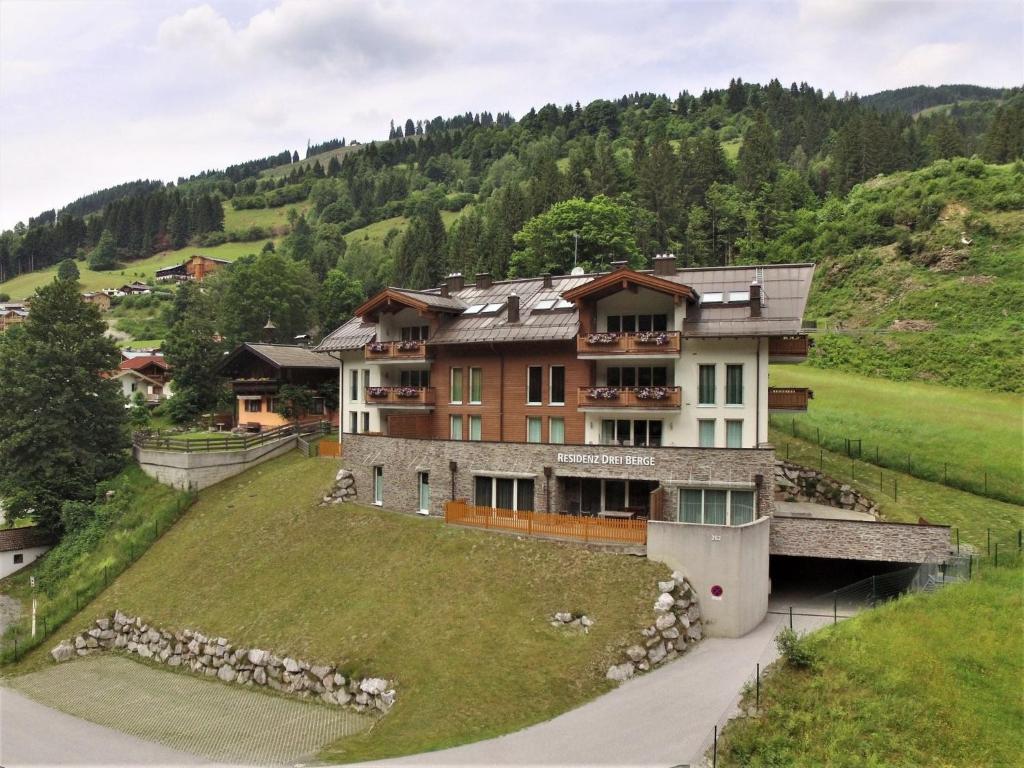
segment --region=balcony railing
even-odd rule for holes
[[[768,405],[769,411],[807,411],[809,400],[813,398],[813,390],[805,388],[776,388],[770,387],[768,391]]]
[[[578,388],[577,402],[578,408],[597,408],[616,409],[620,408],[641,409],[677,409],[681,407],[682,399],[681,387],[656,386],[644,387],[625,387],[592,386]]]
[[[634,355],[665,356],[677,356],[681,349],[681,333],[677,331],[632,332],[619,333],[605,332],[580,334],[577,338],[577,355],[606,355],[611,356]]]
[[[408,340],[406,341],[395,341],[373,342],[366,345],[364,349],[365,360],[378,362],[385,361],[401,361],[408,360],[421,361],[427,359],[427,349],[426,342],[417,340]]]
[[[520,511],[471,505],[461,499],[444,502],[446,523],[519,533],[521,535],[567,539],[585,542],[599,542],[617,544],[646,544],[647,519],[611,519],[530,511]]]
[[[235,395],[240,395],[275,394],[280,389],[281,381],[277,379],[236,379],[232,381],[232,389]]]
[[[771,362],[780,362],[790,359],[797,359],[801,360],[806,358],[812,343],[809,337],[805,335],[785,337],[774,337],[769,340],[769,357]]]
[[[433,406],[435,402],[435,387],[420,387],[392,386],[390,387],[368,387],[365,391],[365,403],[372,405],[383,405],[395,407],[414,407]]]

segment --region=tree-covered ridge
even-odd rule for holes
[[[947,84],[938,86],[927,86],[921,85],[887,90],[861,97],[862,103],[882,111],[897,111],[912,115],[932,107],[970,100],[975,101],[996,101],[1006,97],[1009,89],[987,87],[968,84]]]

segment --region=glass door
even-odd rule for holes
[[[373,492],[374,504],[378,505],[382,505],[383,501],[383,466],[375,466],[373,469]]]
[[[419,508],[418,510],[420,514],[430,514],[430,496],[429,473],[425,472],[418,473],[419,495]]]

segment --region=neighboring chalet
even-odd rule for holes
[[[45,530],[35,526],[0,529],[0,580],[5,577],[27,566],[44,554],[56,543],[55,537]]]
[[[121,295],[141,295],[150,294],[152,291],[152,287],[144,283],[136,281],[135,282],[121,286],[118,290]]]
[[[101,312],[108,312],[111,308],[111,297],[105,292],[100,291],[98,292],[86,292],[82,294],[82,298],[86,303],[95,304],[99,308]]]
[[[195,280],[201,282],[209,275],[214,273],[232,262],[229,261],[206,256],[200,254],[196,254],[187,260],[177,265],[158,269],[155,274],[156,281],[178,281]]]
[[[316,354],[307,348],[299,346],[265,343],[243,343],[226,356],[219,368],[220,374],[231,379],[231,386],[236,398],[235,422],[240,426],[257,432],[295,422],[318,418],[338,424],[338,416],[333,393],[337,385],[338,363],[327,356]],[[289,385],[309,388],[313,394],[310,409],[290,419],[279,413],[279,395],[282,387]]]
[[[6,302],[0,304],[0,333],[4,332],[7,328],[23,323],[27,319],[29,312],[29,307],[27,303],[23,302]]]
[[[123,396],[131,402],[136,392],[142,392],[145,396],[147,404],[155,405],[172,396],[170,369],[163,355],[150,354],[134,356],[123,359],[118,370],[110,376],[121,383]]]

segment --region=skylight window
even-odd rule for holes
[[[571,309],[575,308],[572,302],[559,298],[554,307],[555,310]]]
[[[550,310],[554,307],[556,303],[556,299],[544,299],[539,301],[538,301],[534,308],[535,311],[545,311]]]
[[[723,292],[707,292],[702,295],[701,302],[702,304],[721,303],[723,302]]]
[[[483,304],[475,304],[468,307],[463,311],[463,315],[473,315],[478,314],[484,309],[485,305]]]
[[[731,291],[728,295],[728,299],[730,303],[735,302],[748,302],[750,299],[750,295],[749,291]]]
[[[488,303],[481,311],[481,313],[496,313],[501,310],[504,305],[503,303]]]

